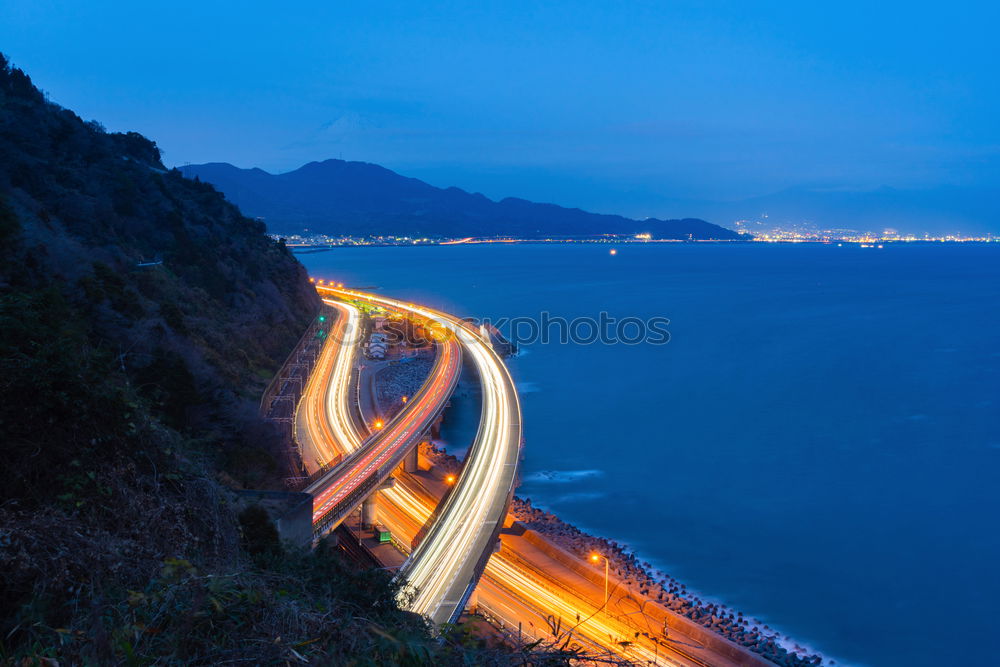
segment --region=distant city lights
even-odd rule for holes
[[[753,235],[752,240],[758,242],[778,242],[791,243],[800,242],[839,243],[853,243],[876,247],[887,242],[996,242],[1000,239],[990,234],[983,236],[972,236],[959,233],[942,235],[922,234],[902,234],[895,228],[886,228],[879,232],[854,230],[841,228],[823,229],[811,223],[791,224],[784,226],[773,225],[764,215],[761,220],[740,220],[733,223],[733,227],[742,235]]]
[[[744,238],[733,240],[655,239],[648,233],[633,235],[616,235],[612,234],[583,238],[563,238],[521,239],[508,237],[498,238],[463,238],[459,239],[394,236],[368,236],[362,237],[318,235],[271,235],[275,239],[284,239],[287,247],[293,250],[313,250],[329,248],[372,246],[451,245],[511,243],[588,243],[613,243],[617,245],[631,243],[727,243],[736,242],[799,243],[805,242],[828,243],[876,244],[891,242],[999,242],[1000,238],[991,234],[983,236],[968,236],[959,233],[935,236],[929,235],[901,234],[892,229],[886,229],[880,232],[867,232],[845,229],[819,229],[806,225],[793,225],[787,228],[757,226],[751,231],[752,222],[741,220],[731,226]],[[617,255],[617,247],[609,250],[611,256]],[[343,287],[343,283],[329,282],[331,286]],[[317,280],[315,284],[323,284],[323,280]]]

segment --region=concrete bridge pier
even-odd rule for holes
[[[378,505],[378,490],[371,493],[362,503],[361,510],[361,528],[366,529],[372,527],[376,520],[376,516]]]
[[[372,528],[376,522],[376,517],[378,506],[379,491],[395,487],[396,478],[392,477],[388,477],[361,503],[361,530]]]
[[[417,444],[404,456],[403,463],[403,470],[406,472],[417,472],[419,469],[419,444]]]
[[[430,427],[430,433],[432,438],[440,438],[440,431],[443,420],[444,414],[451,405],[450,399],[445,405],[444,409],[440,412]]]

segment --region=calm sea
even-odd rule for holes
[[[620,245],[613,256],[606,244],[351,248],[299,256],[314,275],[425,303],[457,314],[481,317],[599,317],[670,318],[668,345],[530,344],[511,365],[522,391],[526,444],[521,494],[590,532],[628,543],[644,558],[706,595],[740,608],[842,662],[876,665],[995,664],[1000,573],[1000,245],[889,245],[882,249],[829,245]]]

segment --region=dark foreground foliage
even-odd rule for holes
[[[201,571],[188,560],[168,557],[151,580],[141,588],[105,592],[74,625],[53,628],[38,615],[21,618],[19,658],[52,658],[73,663],[202,665],[225,664],[280,664],[310,662],[314,664],[427,664],[440,650],[421,618],[398,610],[387,574],[378,570],[354,571],[329,550],[322,548],[311,554],[297,553],[271,554],[267,559],[239,567]]]

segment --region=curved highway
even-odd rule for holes
[[[431,375],[437,380],[425,384],[396,417],[305,490],[313,496],[313,517],[314,533],[319,537],[330,531],[368,495],[384,481],[410,448],[414,447],[429,428],[449,398],[459,377],[461,366],[461,351],[453,341],[445,341],[438,346],[439,351]],[[358,438],[348,411],[347,393],[351,365],[345,362],[346,352],[334,360],[314,374],[317,384],[312,384],[299,406],[307,413],[299,421],[305,423],[309,439],[314,442],[332,437],[344,450],[350,450]],[[340,382],[334,382],[339,372]],[[327,460],[334,458],[330,451]]]
[[[310,474],[314,473],[342,455],[337,449],[351,451],[360,446],[360,438],[349,412],[349,398],[350,378],[360,334],[360,311],[353,304],[324,299],[324,303],[337,311],[337,318],[331,327],[327,341],[305,388],[295,416],[295,437],[299,444],[303,463]]]
[[[347,289],[317,287],[321,291],[405,311],[427,322],[452,340],[457,339],[475,365],[482,387],[482,414],[478,433],[466,457],[463,470],[456,484],[440,508],[436,519],[425,537],[413,551],[398,574],[414,589],[409,609],[426,616],[436,623],[454,621],[462,611],[494,547],[513,493],[521,445],[521,414],[517,393],[507,367],[488,341],[462,320],[438,311],[397,300]]]
[[[340,337],[332,336],[323,352],[336,357],[334,361],[326,363],[321,359],[312,376],[306,393],[297,418],[301,420],[299,444],[305,448],[305,441],[311,441],[311,433],[321,433],[333,440],[312,446],[323,454],[317,457],[317,468],[361,448],[367,436],[351,416],[350,374],[356,357],[356,349],[360,341],[360,312],[354,304],[323,298],[324,303],[341,311],[348,320],[348,330]],[[413,515],[423,516],[422,507],[405,488],[393,487],[382,491],[390,502],[409,509]],[[450,378],[440,376],[442,368],[434,367],[424,384],[449,382]],[[432,514],[429,510],[420,522],[422,526]]]

